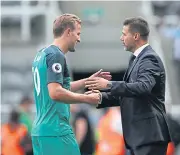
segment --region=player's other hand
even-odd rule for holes
[[[88,103],[93,104],[99,104],[101,100],[101,95],[100,91],[96,90],[92,90],[84,93],[87,95]]]
[[[112,78],[111,74],[109,73],[111,72],[103,72],[103,69],[101,69],[89,77],[90,78],[99,77],[103,78],[107,80],[111,80]]]

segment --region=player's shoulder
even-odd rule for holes
[[[49,56],[62,57],[64,57],[64,55],[59,48],[53,45],[52,45],[48,46],[48,47],[44,49],[44,51],[48,57]]]

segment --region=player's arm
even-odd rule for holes
[[[73,91],[74,92],[85,88],[86,77],[85,79],[81,79],[81,80],[74,81],[70,83],[71,87],[71,91]]]
[[[91,95],[93,96],[82,94],[80,94],[74,93],[62,87],[63,86],[63,82],[65,66],[65,58],[63,54],[59,52],[54,53],[52,52],[48,54],[47,54],[46,58],[47,70],[47,82],[49,94],[52,99],[55,100],[67,103],[98,103],[98,96],[97,94]]]
[[[97,103],[97,101],[92,99],[91,96],[83,94],[75,93],[65,89],[60,85],[62,84],[56,83],[49,83],[48,86],[49,94],[51,98],[51,99],[63,102],[70,104],[75,103]]]

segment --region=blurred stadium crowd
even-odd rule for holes
[[[82,43],[78,45],[76,53],[67,54],[67,58],[69,62],[72,78],[76,80],[87,77],[92,73],[102,68],[106,71],[111,71],[113,80],[122,80],[125,71],[127,67],[128,61],[130,54],[124,51],[119,39],[121,32],[122,22],[125,18],[135,16],[141,16],[147,19],[151,26],[150,43],[156,50],[162,58],[165,64],[168,77],[167,81],[166,104],[167,111],[173,130],[174,143],[170,143],[168,147],[167,155],[180,155],[180,101],[180,83],[179,79],[180,75],[180,1],[151,1],[147,2],[143,1],[118,1],[114,2],[102,1],[95,2],[95,1],[27,1],[1,1],[1,49],[2,53],[1,66],[1,147],[2,155],[28,155],[33,154],[32,149],[30,135],[33,119],[35,115],[35,109],[32,92],[32,81],[31,64],[36,52],[42,47],[51,43],[52,39],[52,23],[55,17],[63,13],[73,13],[78,15],[82,20]],[[82,155],[128,155],[124,145],[120,118],[119,107],[100,110],[88,105],[73,105],[71,108],[71,121]]]

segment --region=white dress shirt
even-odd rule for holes
[[[133,54],[134,55],[137,57],[142,51],[143,49],[149,45],[148,43],[138,48]]]

